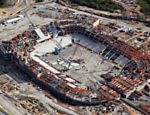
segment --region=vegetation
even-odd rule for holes
[[[36,2],[43,2],[45,0],[36,0]]]
[[[0,0],[0,6],[3,6],[6,2],[6,0]]]
[[[137,0],[138,4],[141,6],[141,10],[144,14],[149,15],[150,15],[150,0]]]
[[[111,1],[113,0],[69,0],[72,2],[82,5],[86,6],[100,10],[112,11],[120,9],[118,10],[120,10],[124,9],[122,8],[123,7],[113,2]]]
[[[0,106],[0,112],[6,115],[12,115],[10,113],[6,113]]]
[[[146,22],[148,23],[145,23],[145,26],[150,27],[150,22]]]

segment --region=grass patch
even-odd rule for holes
[[[0,112],[1,112],[7,115],[13,115],[5,111],[0,107]]]

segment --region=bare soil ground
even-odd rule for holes
[[[19,11],[26,7],[26,2],[28,2],[30,4],[34,3],[35,0],[7,0],[6,7],[4,7],[0,8],[0,20],[4,18],[8,18],[8,17],[13,15],[17,13]]]

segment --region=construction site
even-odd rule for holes
[[[79,114],[87,114],[85,112],[96,115],[101,114],[122,114],[125,112],[134,115],[138,113],[148,115],[150,105],[145,101],[149,102],[150,88],[150,31],[147,29],[140,29],[133,26],[129,26],[126,24],[117,24],[113,21],[103,19],[90,15],[72,10],[55,4],[55,6],[49,5],[42,5],[38,8],[34,7],[31,12],[29,9],[29,14],[24,15],[22,14],[17,16],[18,21],[11,19],[3,21],[2,28],[7,28],[10,24],[15,22],[20,24],[28,19],[30,23],[29,28],[27,28],[23,31],[19,32],[13,37],[7,40],[3,40],[0,45],[0,55],[2,60],[12,64],[20,74],[18,79],[22,78],[24,83],[25,79],[27,79],[42,93],[51,99],[56,100],[55,103],[64,104],[63,106],[72,107],[71,110]],[[27,111],[31,114],[47,115],[50,111],[44,107],[44,103],[38,102],[39,98],[34,95],[26,96],[23,94],[18,96],[16,92],[12,96],[16,99],[23,111]],[[4,93],[12,95],[13,90],[20,91],[21,93],[21,83],[12,87],[9,83],[3,82],[6,80],[1,80],[0,87]],[[43,24],[35,25],[36,16],[38,20],[45,20],[51,19]],[[5,63],[1,70],[6,74],[10,72]],[[51,114],[69,113],[61,110],[57,110]],[[52,111],[58,107],[51,107],[51,111]],[[3,87],[5,83],[7,87]],[[132,105],[132,100],[135,103]],[[70,113],[71,115],[76,113]],[[37,91],[33,91],[38,93]]]

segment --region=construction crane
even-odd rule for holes
[[[77,43],[76,46],[72,56],[72,60],[73,59],[77,51],[78,47]]]
[[[75,49],[71,58],[72,59],[73,59],[77,51],[78,47],[77,44],[75,48]],[[71,61],[69,61],[68,68],[67,67],[68,71],[71,65]]]

